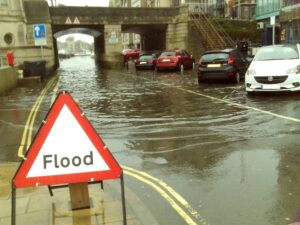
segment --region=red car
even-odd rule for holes
[[[122,53],[124,56],[124,61],[129,61],[127,60],[135,59],[139,58],[140,54],[140,50],[138,49],[126,49],[122,51]]]
[[[168,51],[163,51],[157,60],[156,68],[157,70],[164,69],[175,69],[181,71],[185,70],[183,69],[194,68],[195,66],[195,60],[193,56],[188,53],[184,50],[166,50]]]

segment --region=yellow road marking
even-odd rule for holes
[[[179,206],[176,203],[165,191],[152,182],[138,175],[131,172],[125,170],[124,173],[133,177],[147,184],[152,187],[158,192],[160,193],[160,194],[173,208],[184,220],[188,225],[197,225],[197,224],[190,216],[186,214],[184,210]]]
[[[184,211],[165,191],[151,181],[144,178],[142,176],[155,181],[168,191],[171,195],[187,209],[197,219],[204,223],[202,224],[207,224],[205,221],[183,198],[170,187],[165,183],[144,172],[141,172],[128,167],[126,167],[127,170],[131,170],[133,172],[123,171],[127,174],[151,186],[161,194],[161,195],[175,210],[186,222],[189,225],[197,225]],[[27,119],[26,124],[24,129],[21,143],[18,152],[18,157],[24,157],[24,151],[25,141],[28,131],[27,144],[27,150],[31,143],[33,128],[34,122],[39,108],[44,98],[46,93],[51,86],[55,80],[51,80],[42,91],[35,103]],[[138,173],[143,176],[132,173],[134,172]],[[53,103],[53,97],[51,101]]]
[[[181,196],[171,187],[161,180],[158,179],[145,172],[142,172],[129,167],[123,166],[121,167],[125,169],[135,173],[139,174],[144,177],[150,180],[152,180],[156,182],[162,187],[166,190],[180,203],[193,215],[196,219],[204,224],[208,224],[204,218],[194,209],[191,206],[185,199]]]
[[[55,79],[53,77],[48,83],[44,89],[42,91],[31,110],[26,122],[23,133],[20,145],[18,149],[18,157],[24,158],[24,151],[25,143],[27,143],[26,147],[26,151],[29,148],[31,141],[32,134],[33,130],[33,126],[35,118],[41,103],[45,95],[45,94],[54,82]],[[27,136],[27,140],[26,142],[26,138]],[[28,132],[28,137],[27,135]]]
[[[52,83],[48,83],[46,87],[43,91],[41,95],[40,95],[38,100],[37,101],[38,103],[35,108],[34,113],[32,117],[31,122],[29,127],[29,129],[30,127],[29,132],[27,140],[27,149],[28,149],[31,143],[32,139],[33,127],[35,121],[36,115],[37,117],[38,110],[43,100],[43,97],[44,99],[46,93],[52,84],[53,82]]]

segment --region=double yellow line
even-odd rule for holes
[[[124,174],[131,176],[142,182],[147,184],[157,191],[171,206],[182,218],[188,225],[199,225],[197,224],[205,225],[209,225],[209,224],[196,210],[192,208],[190,204],[172,188],[169,186],[164,182],[152,176],[147,173],[139,171],[129,167],[123,166],[122,166]]]
[[[56,79],[54,76],[47,84],[40,94],[31,110],[26,122],[23,133],[20,145],[18,149],[18,157],[24,158],[25,153],[27,151],[31,144],[33,131],[33,127],[36,116],[39,110],[41,104],[48,90],[49,90],[56,80]]]
[[[171,206],[183,219],[188,225],[199,225],[197,224],[205,225],[209,225],[203,217],[195,210],[190,206],[190,204],[173,189],[164,182],[144,172],[139,171],[129,167],[122,166],[124,173],[146,184],[147,184],[160,194]],[[36,116],[39,110],[41,104],[48,91],[52,86],[55,82],[56,79],[52,78],[47,84],[38,97],[27,119],[18,151],[18,156],[23,158],[25,153],[31,145],[33,131],[33,127]]]

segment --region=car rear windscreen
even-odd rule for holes
[[[201,58],[203,62],[212,62],[223,61],[227,61],[229,56],[229,54],[225,53],[211,53],[207,54],[204,54]]]
[[[299,56],[296,44],[295,46],[294,46],[270,46],[262,48],[257,52],[253,61],[257,61],[274,60],[280,60],[297,59],[300,57]]]
[[[176,54],[176,52],[162,52],[160,56],[175,56]]]
[[[153,59],[156,57],[152,55],[144,55],[142,56],[138,59],[143,60]]]

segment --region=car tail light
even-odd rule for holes
[[[233,55],[230,55],[228,59],[228,64],[233,64],[235,61],[235,59]]]
[[[232,72],[228,72],[228,76],[231,77],[232,77],[236,76],[236,72],[234,71],[230,71]]]

